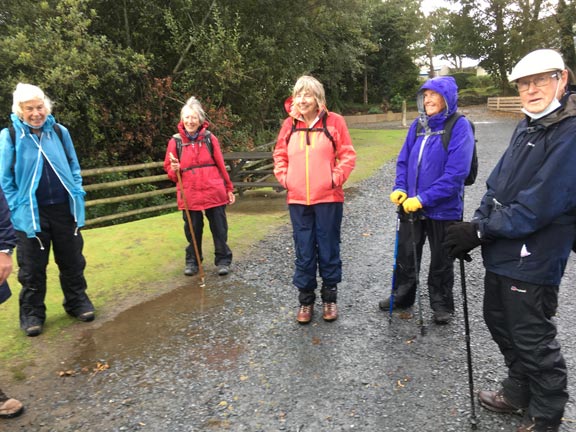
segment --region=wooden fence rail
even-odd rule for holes
[[[141,164],[83,170],[82,175],[85,180],[84,188],[87,193],[86,208],[106,204],[116,204],[169,194],[175,194],[176,188],[169,180],[163,170],[163,162],[152,162]],[[232,181],[236,190],[241,194],[247,189],[256,188],[272,188],[278,192],[283,189],[273,175],[272,151],[255,151],[253,152],[228,152],[223,155]],[[117,212],[85,220],[87,226],[104,223],[125,218],[164,210],[177,207],[175,198],[171,203],[140,208],[122,212]],[[89,198],[92,192],[141,185],[151,183],[165,183],[155,190],[93,199]],[[103,182],[92,181],[92,179],[105,174],[121,174],[138,171],[151,172],[161,172],[161,174],[136,177],[128,179]]]
[[[488,97],[487,104],[488,110],[502,111],[509,112],[521,112],[522,105],[519,97]]]

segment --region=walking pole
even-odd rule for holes
[[[396,279],[397,259],[399,238],[400,218],[400,213],[402,209],[401,205],[399,205],[397,211],[396,225],[395,234],[395,241],[394,250],[393,265],[392,282],[392,286],[390,298],[389,313],[389,317],[388,321],[391,325],[395,295],[397,288],[396,283]]]
[[[187,202],[185,195],[184,190],[180,169],[177,169],[177,177],[180,191],[182,199],[184,202],[186,216],[190,233],[191,233],[192,241],[198,266],[200,279],[200,286],[203,287],[205,286],[205,277],[196,239],[191,218],[188,207]],[[171,161],[178,161],[171,152],[170,157]]]
[[[469,384],[470,400],[471,410],[470,421],[472,429],[476,429],[478,423],[475,410],[474,394],[473,371],[470,337],[470,331],[468,309],[466,283],[464,258],[459,258],[460,269],[460,273],[462,293],[463,303],[463,310],[465,329],[465,334],[467,354],[467,363]]]
[[[419,313],[419,320],[418,324],[420,328],[421,334],[423,337],[426,333],[426,328],[424,324],[423,317],[421,296],[421,292],[419,280],[419,266],[417,253],[415,233],[414,222],[414,213],[412,212],[408,214],[410,224],[412,241],[412,245],[414,260],[414,273],[416,280],[415,282],[416,284],[417,297]]]

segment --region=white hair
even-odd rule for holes
[[[180,115],[181,121],[183,117],[184,110],[188,109],[197,114],[199,119],[200,124],[203,124],[206,116],[201,104],[196,98],[192,96],[187,100],[186,104],[182,107]]]
[[[13,101],[12,110],[21,120],[23,117],[22,104],[29,101],[38,100],[43,101],[48,115],[51,113],[52,105],[51,101],[40,88],[34,85],[22,83],[18,83],[14,92],[13,93]]]

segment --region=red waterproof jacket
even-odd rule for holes
[[[347,126],[343,117],[335,113],[324,111],[320,115],[318,121],[308,129],[304,121],[290,117],[285,120],[279,133],[273,154],[274,162],[274,173],[279,182],[287,191],[287,204],[299,204],[310,205],[329,202],[344,202],[344,195],[342,187],[355,166],[356,155]],[[322,116],[326,116],[326,127],[334,140],[334,145],[323,129]],[[295,127],[293,131],[293,121]]]
[[[184,125],[180,121],[178,128],[182,141],[182,150],[180,158],[180,169],[186,202],[189,210],[200,211],[229,203],[228,192],[233,191],[233,185],[227,172],[219,142],[215,135],[210,134],[213,150],[213,157],[205,143],[205,136],[207,131],[208,123],[204,122],[196,140],[192,142],[186,135]],[[178,207],[181,211],[185,209],[184,201],[177,178],[177,173],[170,168],[170,152],[178,159],[178,155],[175,138],[171,138],[168,143],[164,164],[164,168],[170,179],[177,184],[177,197]]]

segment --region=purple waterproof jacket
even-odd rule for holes
[[[463,117],[457,120],[453,127],[450,141],[447,150],[443,145],[441,132],[448,117],[457,111],[457,94],[458,90],[455,80],[447,75],[428,80],[420,89],[417,96],[418,108],[420,115],[411,125],[405,141],[397,159],[395,184],[393,190],[403,191],[410,197],[417,196],[423,206],[422,211],[425,216],[434,220],[461,220],[463,215],[463,203],[464,181],[468,175],[474,148],[474,135],[470,123]],[[427,116],[424,109],[423,92],[429,89],[441,94],[446,102],[447,109],[432,116]]]

